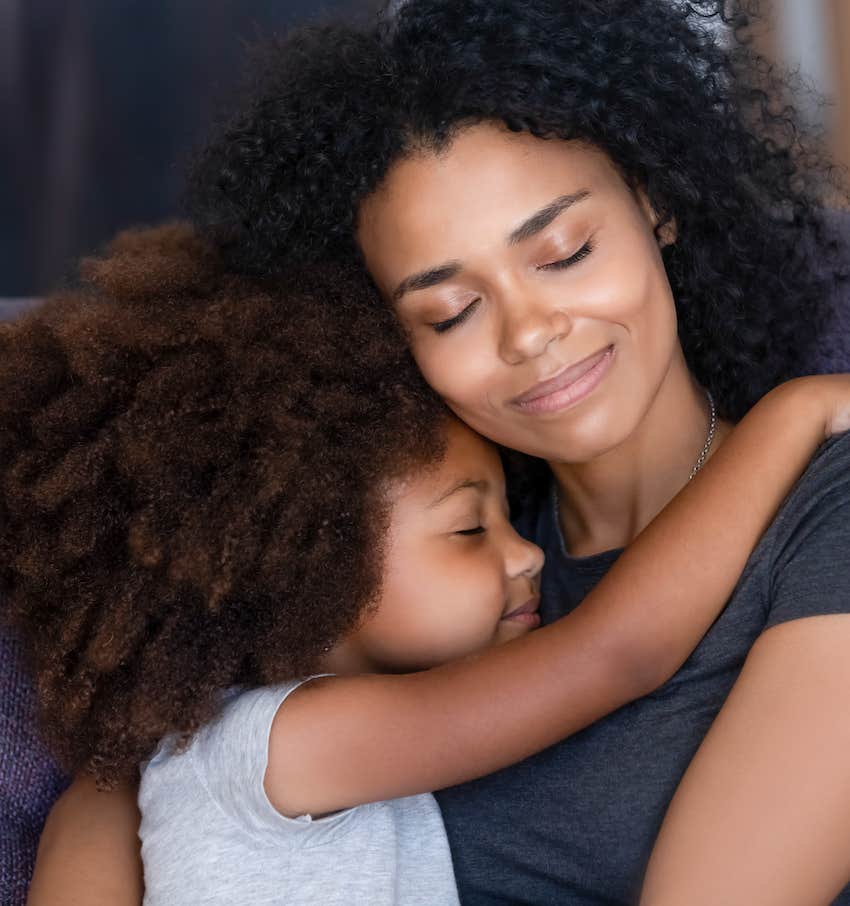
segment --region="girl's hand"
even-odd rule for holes
[[[818,412],[823,421],[823,438],[827,439],[850,430],[850,374],[835,374],[803,377],[791,380],[778,386],[767,395],[785,397],[784,403],[788,408],[788,418],[794,418],[794,411],[798,411],[806,424],[811,424],[811,418]]]
[[[823,381],[826,391],[835,398],[828,418],[826,427],[827,437],[846,432],[850,429],[850,375],[843,374],[812,378],[819,383]]]

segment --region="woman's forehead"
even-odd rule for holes
[[[625,184],[607,155],[585,143],[539,139],[527,133],[512,133],[502,127],[486,124],[468,128],[459,134],[447,148],[439,152],[418,151],[395,164],[380,189],[362,204],[358,225],[358,240],[369,267],[385,294],[400,274],[446,264],[476,250],[506,246],[529,219],[564,198],[587,197],[594,194],[626,191]]]

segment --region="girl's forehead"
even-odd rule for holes
[[[500,494],[503,490],[504,476],[501,462],[494,446],[455,418],[451,416],[446,423],[446,443],[444,455],[439,462],[417,469],[394,482],[390,490],[390,498],[395,510],[412,511],[433,511],[464,492],[473,492],[482,498],[494,492]]]

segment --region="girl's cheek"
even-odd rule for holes
[[[504,603],[504,598],[508,582],[505,567],[504,558],[501,551],[493,547],[488,550],[479,563],[479,584],[482,589],[486,588],[488,594],[493,600],[498,602],[498,606],[501,610]]]

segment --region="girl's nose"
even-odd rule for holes
[[[541,548],[535,544],[523,538],[511,527],[508,539],[508,549],[506,553],[506,570],[509,578],[517,578],[523,576],[534,579],[541,571],[544,563],[544,554]]]

